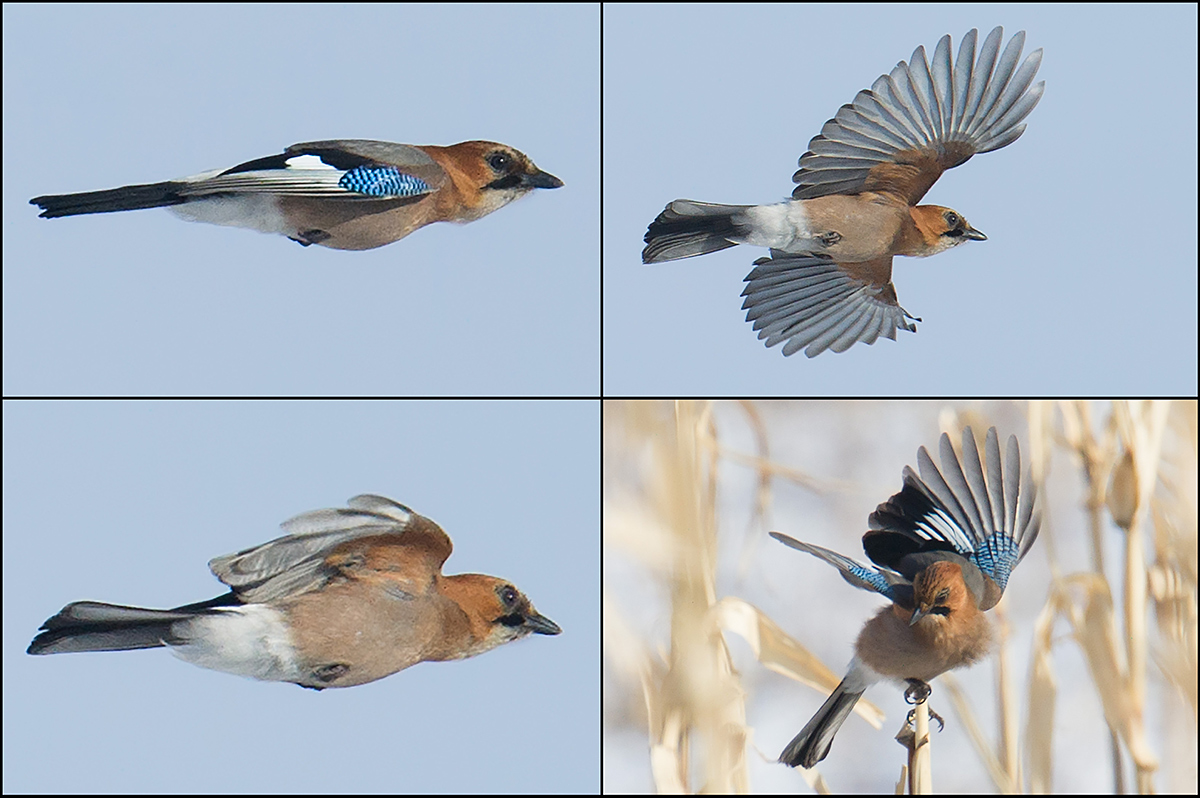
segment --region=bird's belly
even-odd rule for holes
[[[847,196],[836,195],[802,201],[813,233],[828,242],[823,251],[839,262],[860,263],[888,257],[895,254],[895,243],[907,214],[907,209],[900,209],[890,204],[869,200],[862,196]]]
[[[840,262],[854,263],[871,261],[895,254],[893,248],[907,212],[889,204],[873,201],[861,196],[845,196],[838,195],[808,200],[801,200],[747,208],[734,219],[735,224],[747,231],[737,242],[795,254],[805,253],[829,255]]]

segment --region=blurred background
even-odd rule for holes
[[[606,791],[798,791],[819,774],[838,792],[887,792],[899,778],[906,754],[893,739],[908,709],[898,688],[879,684],[864,696],[886,715],[878,731],[857,714],[846,722],[825,761],[808,773],[774,763],[781,750],[808,720],[843,673],[859,630],[884,600],[846,584],[831,567],[768,538],[774,529],[864,561],[860,540],[870,511],[901,488],[901,472],[922,445],[934,452],[944,430],[958,446],[962,427],[971,424],[980,442],[989,425],[1020,442],[1023,468],[1032,468],[1043,520],[1039,539],[1010,580],[1004,600],[989,615],[1000,632],[998,656],[934,680],[931,706],[946,718],[946,730],[933,738],[933,786],[942,792],[1036,791],[1131,791],[1191,792],[1196,787],[1196,402],[837,401],[701,402],[607,402],[604,420],[604,556],[603,777]]]

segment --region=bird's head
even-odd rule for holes
[[[937,254],[960,244],[967,240],[987,241],[987,236],[972,227],[962,215],[952,209],[935,205],[924,205],[911,208],[910,213],[922,236],[925,251],[911,253],[921,257]]]

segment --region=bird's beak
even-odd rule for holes
[[[542,188],[551,189],[561,187],[564,185],[563,181],[553,175],[538,169],[536,171],[522,175],[522,183],[526,186],[533,188]]]
[[[562,632],[561,628],[551,620],[541,615],[534,611],[525,618],[525,625],[535,633],[547,635],[557,635]]]
[[[911,626],[915,625],[920,619],[928,615],[928,610],[922,610],[919,606],[914,609],[909,625]]]
[[[967,239],[981,241],[987,240],[987,236],[969,225],[966,228],[963,232],[963,237]]]

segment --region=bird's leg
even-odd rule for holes
[[[932,690],[929,684],[921,680],[915,679],[907,679],[909,687],[905,690],[905,698],[908,703],[913,705],[925,702],[931,694]]]
[[[920,680],[908,679],[909,686],[905,692],[906,701],[911,704],[925,703],[932,691],[930,685]],[[944,719],[930,708],[928,711],[931,718],[939,723],[939,732],[944,730]],[[915,710],[910,710],[907,717],[907,723],[912,726],[915,716]]]

